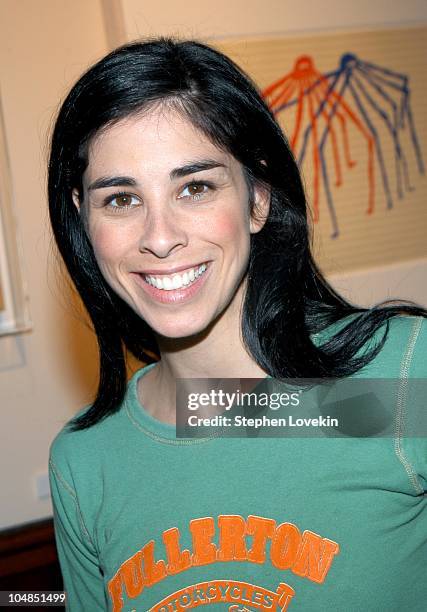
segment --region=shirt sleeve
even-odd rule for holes
[[[90,612],[104,611],[108,609],[106,601],[103,578],[100,569],[97,553],[85,526],[80,510],[76,493],[72,486],[64,479],[53,459],[51,454],[49,465],[49,473],[54,516],[55,536],[66,596],[66,609],[72,612]]]

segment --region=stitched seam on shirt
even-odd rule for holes
[[[59,470],[54,463],[52,459],[50,459],[49,463],[58,480],[62,485],[66,489],[73,499],[75,503],[76,507],[81,530],[93,548],[94,547],[96,551],[96,549],[88,531],[86,527],[78,504],[76,492],[74,490],[65,480]]]
[[[417,474],[405,454],[402,447],[402,441],[406,408],[408,377],[409,372],[417,339],[419,335],[423,319],[420,317],[414,322],[406,351],[401,363],[400,374],[400,382],[397,393],[396,414],[396,422],[394,448],[396,455],[403,466],[417,494],[423,494],[424,490],[419,481]]]
[[[211,436],[206,438],[184,439],[171,439],[160,436],[143,427],[132,415],[127,404],[126,405],[125,409],[128,417],[134,426],[136,427],[146,435],[152,439],[160,443],[171,445],[187,445],[185,446],[191,445],[209,442],[209,441],[220,436]]]

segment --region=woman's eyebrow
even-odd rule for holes
[[[134,178],[125,176],[115,176],[113,177],[102,177],[97,179],[91,183],[88,187],[88,191],[98,189],[111,187],[124,186],[136,187],[137,182]]]
[[[202,171],[220,167],[222,168],[226,168],[225,164],[218,162],[218,161],[206,159],[189,163],[183,166],[173,169],[170,173],[170,178],[172,179],[179,178],[195,173]]]
[[[220,167],[222,168],[226,168],[226,166],[218,161],[210,160],[199,160],[201,161],[191,162],[180,167],[174,168],[170,173],[170,179],[180,178],[195,173]],[[127,176],[115,176],[111,177],[101,177],[92,182],[88,187],[88,191],[105,188],[121,186],[133,187],[137,186],[137,182],[134,178]]]

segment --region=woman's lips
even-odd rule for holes
[[[145,280],[151,285],[158,288],[158,289],[167,290],[179,289],[183,287],[187,287],[198,279],[198,277],[205,273],[207,266],[206,262],[195,266],[183,268],[181,272],[167,273],[169,272],[161,273],[154,273],[148,274],[144,271],[143,275]]]
[[[203,286],[211,272],[211,262],[205,262],[206,270],[201,274],[192,282],[189,285],[180,287],[181,288],[167,290],[158,288],[150,284],[145,278],[145,276],[151,276],[144,273],[134,273],[139,286],[151,297],[156,301],[160,303],[169,304],[181,303],[193,298]],[[152,276],[157,276],[153,274]]]

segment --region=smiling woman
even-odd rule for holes
[[[51,484],[58,547],[70,611],[139,609],[169,612],[209,605],[222,609],[330,611],[424,609],[426,597],[427,447],[425,439],[401,437],[415,422],[409,379],[427,378],[423,359],[427,350],[426,310],[407,303],[383,304],[369,310],[348,303],[331,289],[312,259],[306,201],[299,173],[283,133],[247,76],[229,59],[202,43],[163,39],[123,46],[96,63],[72,88],[58,115],[52,140],[49,174],[50,217],[58,247],[93,322],[100,349],[100,378],[97,397],[62,430],[51,447]],[[397,391],[386,411],[394,421],[392,438],[296,438],[180,438],[176,436],[176,379],[345,378],[349,376],[397,380]],[[126,381],[125,347],[147,365]]]

